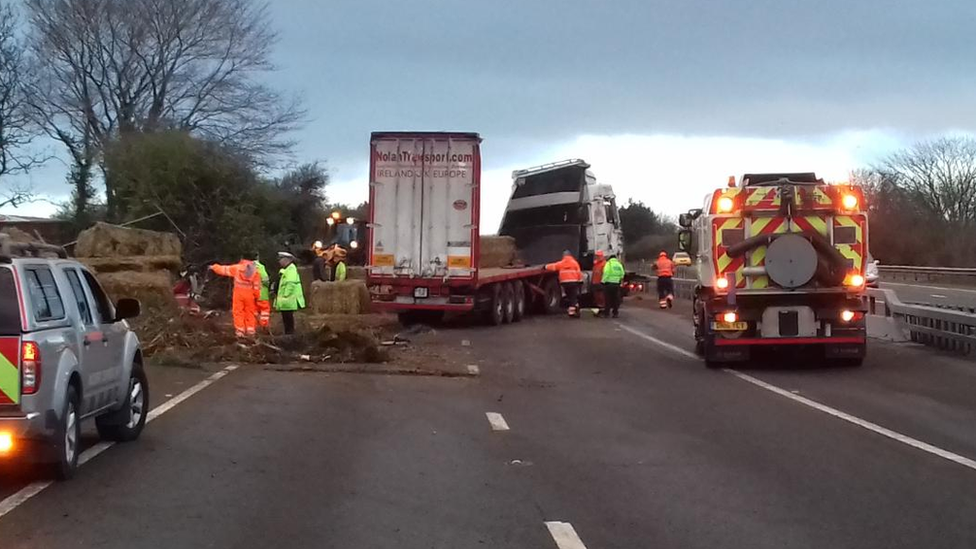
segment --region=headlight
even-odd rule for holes
[[[349,245],[351,249],[357,249],[359,245],[357,241],[353,240],[355,241],[351,241]]]

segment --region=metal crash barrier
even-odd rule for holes
[[[884,289],[869,289],[866,296],[868,312],[868,332],[870,336],[897,341],[911,341],[944,350],[970,356],[976,355],[976,311],[961,307],[955,308],[903,303],[893,291]]]

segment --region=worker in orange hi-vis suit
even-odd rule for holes
[[[234,282],[232,311],[236,336],[240,338],[247,337],[253,337],[256,333],[257,317],[257,303],[259,299],[261,290],[261,278],[257,267],[254,262],[255,256],[251,254],[241,259],[239,263],[231,265],[224,265],[214,264],[209,267],[215,274],[232,278]]]

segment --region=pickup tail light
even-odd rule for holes
[[[38,345],[34,342],[22,342],[21,357],[21,393],[27,395],[34,394],[39,390],[41,382],[41,371],[42,365],[40,351]]]

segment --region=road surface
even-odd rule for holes
[[[947,548],[976,547],[976,364],[909,346],[871,345],[869,360],[859,369],[827,367],[819,361],[774,363],[736,371],[708,371],[691,353],[690,326],[681,311],[661,312],[628,304],[620,320],[532,318],[520,325],[439,330],[436,337],[463,347],[478,377],[456,378],[279,372],[241,366],[155,419],[139,442],[112,447],[83,466],[75,480],[49,486],[0,517],[0,539],[7,548],[91,547],[188,548],[562,548]]]

